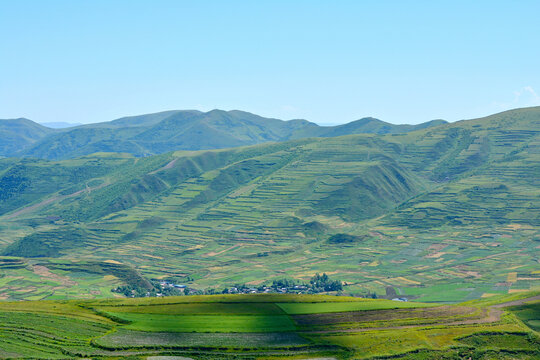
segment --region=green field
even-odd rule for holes
[[[296,330],[294,325],[286,315],[228,315],[223,316],[219,315],[176,315],[154,314],[126,313],[118,313],[110,312],[111,315],[130,322],[126,329],[142,331],[197,332],[265,332],[288,331]]]
[[[193,314],[206,315],[217,315],[224,314],[239,315],[280,315],[285,313],[280,307],[280,304],[268,303],[244,303],[241,307],[234,303],[219,303],[214,301],[209,303],[181,303],[158,305],[143,305],[131,306],[127,305],[121,307],[122,313],[151,314],[189,315]],[[114,311],[119,308],[115,306],[108,307],[100,305],[99,309],[103,311]]]
[[[435,305],[419,303],[393,301],[389,300],[364,300],[366,301],[352,302],[326,303],[278,303],[277,305],[281,308],[288,314],[306,314],[327,313],[338,312],[361,311],[388,309],[415,308]]]
[[[287,358],[300,359],[351,359],[384,358],[388,356],[411,359],[460,358],[489,359],[493,351],[511,354],[521,359],[539,359],[540,337],[534,326],[540,304],[540,294],[536,292],[493,297],[457,305],[427,306],[411,303],[405,308],[396,308],[397,302],[382,300],[369,300],[333,296],[263,295],[241,295],[187,296],[165,298],[0,302],[0,358],[74,359],[78,358],[127,359],[159,359],[152,356],[184,357],[190,359],[262,359],[274,360]],[[309,314],[294,314],[303,311]]]
[[[512,308],[512,310],[520,320],[524,322],[529,327],[536,331],[540,331],[540,303],[533,304],[523,305]]]

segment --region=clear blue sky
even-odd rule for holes
[[[0,118],[26,117],[39,122],[62,121],[84,123],[111,120],[118,117],[174,109],[238,109],[281,119],[303,118],[320,123],[342,123],[370,115],[394,123],[417,123],[437,118],[456,120],[481,116],[515,107],[540,105],[540,1],[254,1],[134,1],[48,1],[0,0]]]

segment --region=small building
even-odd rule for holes
[[[408,299],[403,297],[399,297],[401,298],[395,298],[391,299],[394,301],[407,302],[408,302]]]

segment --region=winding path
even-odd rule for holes
[[[2,216],[4,220],[9,220],[24,214],[28,213],[55,202],[74,197],[84,193],[90,194],[93,191],[104,187],[110,185],[110,181],[106,180],[104,183],[94,187],[88,187],[88,185],[85,186],[85,189],[80,190],[74,193],[66,195],[58,195],[42,201],[36,204],[24,207],[16,212],[6,215]]]

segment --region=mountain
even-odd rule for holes
[[[353,134],[371,133],[376,134],[391,134],[404,133],[447,123],[445,120],[434,120],[416,125],[395,125],[373,118],[364,118],[359,120],[342,125],[321,128],[317,134],[317,136],[326,137],[332,137]]]
[[[125,152],[139,157],[179,150],[218,149],[250,145],[274,141],[281,141],[311,137],[329,137],[360,133],[375,133],[379,134],[408,132],[420,128],[440,125],[445,121],[435,121],[417,125],[395,125],[371,118],[362,119],[349,124],[331,127],[323,127],[304,120],[294,120],[286,121],[261,117],[247,112],[214,110],[205,113],[199,111],[171,111],[123,118],[107,122],[80,126],[55,133],[47,137],[18,153],[19,156],[53,159],[67,159],[99,152]]]
[[[54,133],[54,130],[38,124],[30,120],[23,118],[19,118],[17,119],[0,119],[0,156],[12,156],[16,153],[27,148],[27,147],[50,134]]]
[[[0,159],[0,253],[7,259],[17,258],[23,265],[9,271],[0,295],[15,299],[67,296],[74,287],[91,288],[113,263],[133,268],[148,279],[171,279],[200,288],[221,288],[239,283],[256,285],[268,280],[292,277],[303,280],[323,271],[347,283],[346,291],[355,294],[391,292],[426,301],[462,301],[482,296],[539,288],[538,251],[540,244],[540,179],[540,107],[512,110],[484,118],[437,125],[403,133],[355,134],[336,137],[313,137],[216,150],[176,151],[140,158],[127,153],[99,153],[61,161],[37,159]],[[260,117],[247,118],[235,112],[164,114],[146,121],[154,123],[144,136],[150,145],[152,137],[173,143],[174,135],[166,132],[173,124],[179,129],[211,124],[214,131],[231,127],[242,116],[243,126],[235,130],[235,139],[290,134],[291,123],[276,120],[262,127]],[[29,270],[34,263],[62,276],[46,284]],[[383,132],[377,121],[367,120],[354,125],[361,128],[363,124]],[[18,276],[24,276],[29,292],[19,291]],[[296,120],[299,131],[319,127]],[[111,129],[102,124],[88,129],[96,133]]]

